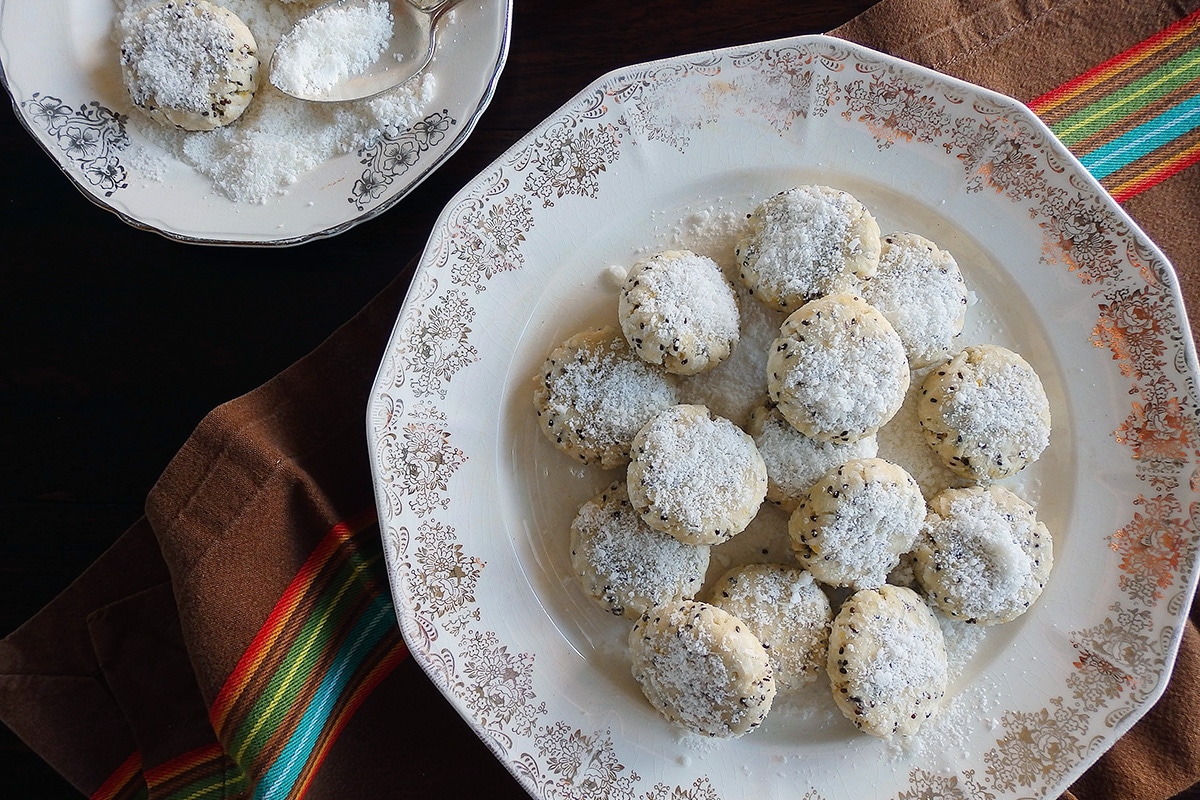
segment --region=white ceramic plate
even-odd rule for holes
[[[262,203],[235,202],[213,187],[212,181],[165,149],[149,128],[156,124],[132,107],[121,79],[117,46],[111,34],[118,7],[114,0],[0,0],[0,74],[23,124],[85,196],[132,224],[185,242],[246,245],[291,245],[340,233],[394,205],[463,144],[491,98],[507,56],[512,0],[489,0],[460,4],[443,24],[433,65],[435,94],[412,127],[385,136],[362,150],[336,155],[303,174],[285,192]]]
[[[435,229],[381,365],[367,421],[390,579],[401,627],[414,657],[530,794],[540,797],[668,798],[1055,797],[1149,707],[1167,681],[1197,576],[1196,361],[1173,272],[1158,250],[1027,109],[1013,100],[836,39],[803,37],[634,66],[601,78],[527,136],[451,201]],[[1012,485],[1032,500],[1055,537],[1056,565],[1043,595],[1026,615],[974,638],[957,633],[952,703],[912,740],[887,742],[859,734],[832,706],[827,682],[777,705],[762,728],[733,741],[702,740],[675,730],[648,706],[630,675],[624,643],[630,623],[604,613],[581,592],[568,568],[568,530],[577,508],[607,481],[622,476],[578,466],[540,436],[532,409],[533,380],[551,347],[588,325],[615,321],[616,292],[609,268],[666,246],[690,245],[724,260],[743,213],[771,192],[813,181],[849,190],[875,212],[884,228],[920,232],[955,253],[976,296],[961,343],[991,340],[1018,350],[1037,368],[1051,400],[1054,423],[1050,449]],[[726,564],[765,548],[778,556],[780,517],[767,510],[747,545],[714,559]]]

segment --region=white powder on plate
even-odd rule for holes
[[[426,72],[396,89],[372,99],[328,104],[312,103],[292,98],[264,81],[244,114],[235,123],[213,131],[185,132],[150,123],[138,129],[150,142],[209,178],[217,192],[237,202],[261,204],[283,193],[304,174],[336,156],[349,153],[387,135],[397,135],[412,125],[433,100],[436,84],[432,73]],[[221,5],[239,16],[254,34],[262,63],[268,63],[280,38],[309,8],[301,3],[280,4],[269,0],[222,0]],[[116,0],[119,11],[113,35],[118,42],[134,14],[150,4],[150,0]]]
[[[361,74],[379,59],[393,36],[393,20],[388,4],[374,1],[362,6],[330,6],[300,20],[293,33],[281,40],[276,49],[271,71],[271,82],[288,92],[311,96],[326,91],[347,78]]]

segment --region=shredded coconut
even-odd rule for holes
[[[958,431],[966,438],[986,443],[1004,441],[1009,450],[1021,454],[1040,453],[1048,445],[1049,431],[1040,411],[1046,406],[1035,374],[1019,365],[1007,365],[1000,370],[990,371],[980,380],[967,380],[958,384],[956,392],[946,400],[942,413],[947,424]]]
[[[603,467],[615,467],[628,460],[629,447],[638,431],[656,415],[676,402],[676,388],[668,376],[635,356],[621,335],[610,327],[570,338],[548,357],[539,386],[535,392],[535,404],[542,415],[545,433],[565,449],[600,459]]]
[[[216,191],[236,202],[261,204],[285,192],[306,173],[338,155],[352,152],[386,136],[395,136],[409,128],[433,100],[436,84],[434,75],[428,71],[396,89],[372,99],[329,104],[313,103],[291,98],[264,80],[238,122],[213,131],[188,132],[153,124],[138,129],[145,138],[210,179]],[[253,32],[262,63],[268,63],[278,40],[307,9],[300,3],[279,4],[264,0],[222,0],[222,5],[239,16]],[[121,11],[114,32],[118,42],[148,0],[116,0]]]
[[[668,526],[699,535],[713,534],[721,541],[743,530],[755,513],[765,494],[766,476],[765,466],[751,438],[725,418],[711,418],[704,407],[683,405],[666,410],[651,421],[635,440],[630,479],[635,481],[654,512],[669,521]]]
[[[1007,490],[994,486],[949,491],[935,499],[917,551],[919,580],[939,604],[959,618],[984,622],[1016,616],[1040,590],[1044,576],[1035,571],[1035,546],[1042,537],[1033,509]],[[1046,542],[1045,560],[1049,560],[1050,552]]]
[[[957,263],[951,254],[938,248],[929,240],[914,234],[894,233],[883,238],[879,269],[872,278],[864,283],[862,290],[864,298],[873,305],[891,322],[904,344],[912,367],[925,366],[949,351],[951,343],[963,328],[968,300],[967,290]]]
[[[373,1],[361,6],[330,6],[300,20],[293,33],[280,40],[272,63],[271,82],[285,91],[311,96],[326,91],[347,78],[361,74],[379,59],[391,40],[393,33],[393,20],[388,3]]]
[[[630,505],[624,481],[618,481],[583,506],[572,525],[572,561],[593,595],[613,613],[635,618],[651,607],[680,599],[691,599],[701,585],[709,563],[709,546],[683,544],[670,535],[651,529]]]
[[[139,105],[155,102],[199,113],[206,111],[211,103],[210,87],[221,80],[226,70],[226,56],[236,36],[226,18],[201,6],[195,9],[177,9],[169,4],[150,7],[132,26],[137,33],[124,41],[122,59],[125,64],[134,68],[136,78],[129,87],[132,100]]]
[[[848,295],[831,295],[810,302],[787,318],[768,358],[768,383],[772,399],[776,401],[785,417],[797,428],[817,438],[851,441],[874,432],[897,412],[902,403],[910,381],[908,362],[898,336],[879,312],[859,298]]]

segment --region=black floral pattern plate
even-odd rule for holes
[[[134,110],[122,83],[113,29],[119,5],[111,0],[48,4],[37,0],[0,0],[0,75],[22,123],[73,184],[90,199],[132,225],[185,242],[247,246],[293,245],[338,234],[393,207],[465,142],[490,100],[507,57],[511,22],[511,0],[490,0],[477,4],[461,4],[453,13],[454,36],[443,37],[433,64],[434,96],[415,123],[403,130],[391,132],[355,150],[331,158],[300,176],[296,183],[262,203],[235,202],[216,189],[208,178],[167,152],[148,128],[157,124]]]

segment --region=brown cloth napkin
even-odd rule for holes
[[[286,624],[295,586],[321,585],[341,569],[323,549],[332,540],[351,566],[356,595],[378,602],[378,532],[371,527],[372,490],[363,431],[368,392],[411,275],[411,268],[315,351],[267,384],[215,410],[202,422],[155,486],[142,519],[63,594],[0,645],[0,718],[87,796],[173,798],[206,786],[212,797],[237,798],[280,778],[254,756],[276,743],[254,738],[265,728],[297,722],[290,709],[241,708],[228,688],[242,673],[247,652],[275,658],[263,630],[285,637],[298,634]],[[1196,2],[1067,0],[886,0],[833,33],[1025,99],[1031,99],[1146,38],[1194,9]],[[449,796],[522,797],[523,793],[404,654],[393,627],[377,634],[377,661],[363,658],[362,686],[371,688],[367,702],[332,709],[340,726],[312,747],[317,757],[286,783],[310,798]],[[1162,800],[1185,790],[1191,799],[1200,774],[1200,648],[1194,607],[1167,693],[1145,718],[1071,788],[1077,800]],[[1194,166],[1129,201],[1128,209],[1174,261],[1192,308],[1200,306],[1200,167]],[[225,719],[245,719],[247,726],[230,758]],[[366,600],[346,613],[354,620],[367,613]]]

